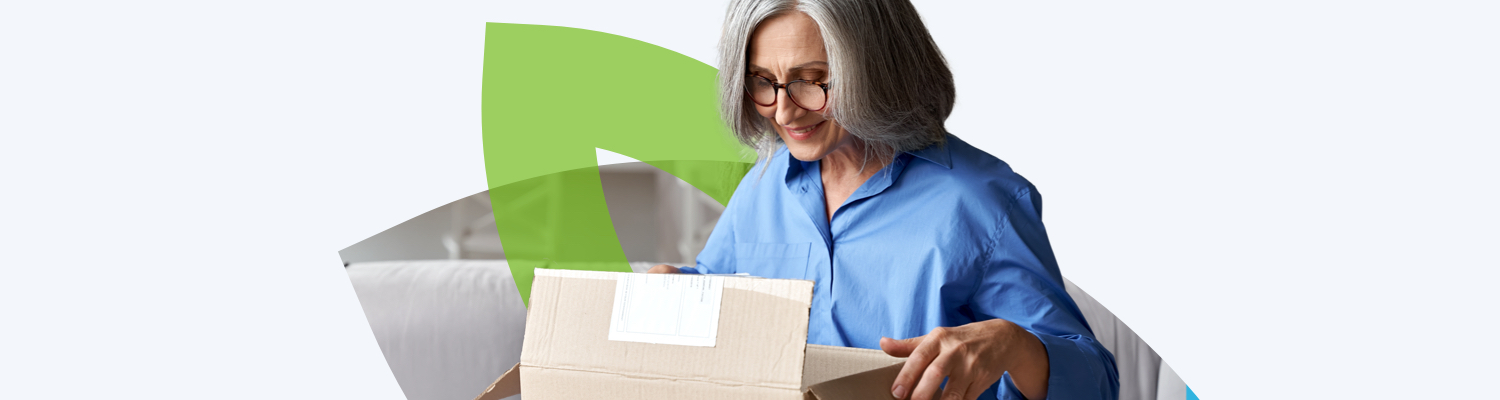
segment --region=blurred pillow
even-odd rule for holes
[[[1120,400],[1156,400],[1161,362],[1159,355],[1127,326],[1100,303],[1064,277],[1065,289],[1078,306],[1099,342],[1114,355],[1120,382]]]
[[[469,400],[481,392],[495,379],[519,361],[526,313],[506,262],[502,260],[432,260],[355,263],[348,266],[347,271],[377,341],[396,379],[409,400]]]

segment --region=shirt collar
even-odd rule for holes
[[[942,166],[946,168],[951,169],[950,151],[945,141],[944,143],[936,143],[922,149],[908,152],[907,153],[922,159]]]
[[[778,151],[777,156],[784,156],[786,159],[785,180],[790,188],[794,179],[794,178],[801,175],[806,168],[806,163],[797,159],[789,154],[789,148],[783,144]]]

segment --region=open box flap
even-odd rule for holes
[[[498,378],[478,396],[473,400],[497,400],[516,395],[521,393],[520,372],[520,364],[518,363]]]
[[[891,387],[904,364],[896,364],[855,374],[812,385],[808,389],[804,398],[810,400],[867,400],[872,399],[895,400],[891,393]]]
[[[805,390],[814,385],[836,379],[897,364],[903,363],[905,359],[890,356],[880,350],[818,345],[808,344],[806,348],[802,389]]]

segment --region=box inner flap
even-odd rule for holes
[[[905,359],[890,356],[880,350],[817,345],[808,344],[806,350],[806,354],[802,388],[806,389],[814,385],[839,378],[896,364],[904,363]]]
[[[888,366],[812,385],[809,389],[805,398],[823,400],[859,400],[882,399],[895,400],[890,391],[895,380],[904,364],[894,364]]]
[[[521,393],[521,386],[520,373],[521,365],[517,364],[498,378],[478,396],[473,400],[498,400]]]
[[[698,381],[731,386],[752,386],[799,391],[801,385],[808,316],[812,292],[812,281],[725,277],[716,347],[702,347],[614,341],[607,339],[618,273],[585,271],[537,269],[533,285],[521,361],[522,366],[564,371],[596,372],[632,378]]]

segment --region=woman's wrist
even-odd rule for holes
[[[1029,400],[1040,400],[1046,398],[1050,373],[1050,364],[1045,346],[1035,334],[1012,322],[1001,319],[997,319],[984,322],[996,325],[995,329],[1000,348],[1004,349],[1003,366],[1010,376],[1017,389]]]

